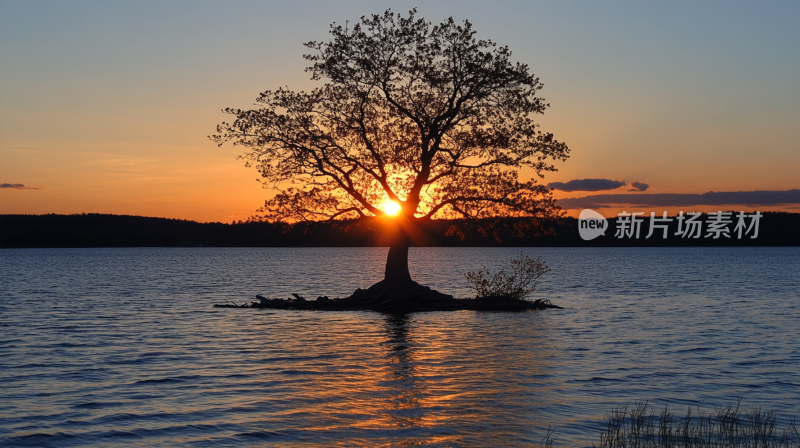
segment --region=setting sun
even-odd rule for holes
[[[395,202],[390,200],[387,200],[382,203],[380,208],[386,213],[390,215],[397,215],[401,209],[401,206]]]

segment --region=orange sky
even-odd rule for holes
[[[302,41],[326,39],[328,25],[391,8],[402,12],[415,5],[405,2],[327,4],[235,3],[241,8],[227,8],[212,2],[150,4],[58,3],[0,2],[0,184],[24,184],[27,188],[0,188],[0,213],[113,213],[228,222],[249,217],[269,194],[255,181],[257,174],[235,158],[237,151],[229,146],[219,148],[206,138],[225,116],[218,111],[224,107],[248,107],[259,92],[284,86],[298,90],[314,87],[304,70]],[[647,193],[703,193],[709,191],[787,190],[800,188],[800,88],[798,9],[796,4],[751,5],[659,4],[613,2],[573,4],[496,2],[491,5],[438,2],[419,7],[419,15],[434,21],[469,18],[481,36],[510,46],[516,59],[529,64],[545,85],[542,95],[552,106],[541,119],[542,127],[570,145],[572,157],[544,182],[599,178],[650,184]],[[558,192],[556,197],[578,197],[603,192]],[[799,211],[789,206],[764,208]]]

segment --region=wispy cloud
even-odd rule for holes
[[[594,191],[613,190],[621,187],[627,185],[624,181],[618,181],[607,179],[594,178],[596,179],[577,179],[566,182],[553,182],[548,184],[547,187],[554,189],[568,192],[579,191]]]
[[[1,185],[0,183],[0,188],[5,189],[13,189],[34,190],[40,189],[44,188],[42,186],[32,187],[25,186],[24,184],[14,183],[15,184],[9,183],[2,183]]]
[[[701,194],[603,194],[578,198],[568,198],[558,200],[558,204],[565,209],[602,208],[610,207],[614,204],[624,204],[639,207],[707,206],[735,205],[758,206],[770,206],[800,204],[800,189],[781,191],[767,191],[709,192]]]
[[[627,191],[636,192],[641,192],[645,191],[649,188],[649,184],[648,184],[635,181],[630,184],[631,188]]]

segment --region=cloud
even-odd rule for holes
[[[634,192],[632,191],[641,192],[645,191],[649,188],[649,184],[643,183],[641,183],[636,181],[629,184],[632,188],[627,191],[629,191]]]
[[[760,206],[771,206],[789,204],[800,204],[800,190],[793,189],[784,191],[767,191],[709,192],[701,194],[603,194],[578,198],[561,199],[556,202],[565,209],[604,208],[611,207],[611,204],[628,204],[638,207],[710,206],[733,205]]]
[[[37,187],[27,187],[23,184],[22,184],[1,183],[3,184],[0,184],[0,188],[5,189],[39,189],[43,188],[41,186]]]
[[[565,183],[561,182],[553,182],[548,184],[547,187],[568,192],[577,191],[593,191],[612,190],[627,185],[624,181],[616,181],[608,179],[576,179]]]

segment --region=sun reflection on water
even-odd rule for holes
[[[281,401],[296,401],[294,406],[271,416],[287,421],[298,419],[311,423],[306,429],[317,434],[350,431],[349,444],[384,444],[411,445],[421,443],[459,444],[490,443],[510,444],[536,439],[541,425],[537,410],[544,404],[540,396],[551,388],[546,381],[520,385],[519,378],[550,377],[540,361],[549,349],[539,325],[531,325],[525,330],[526,335],[511,334],[508,328],[469,331],[470,321],[493,316],[478,317],[475,313],[463,313],[449,329],[444,321],[427,319],[423,316],[384,316],[377,320],[352,321],[350,335],[337,334],[337,340],[324,345],[359,353],[361,359],[383,360],[373,364],[357,364],[347,355],[314,362],[308,366],[310,376],[287,386],[295,390],[281,397]],[[327,349],[323,347],[309,347],[308,357],[319,357]],[[521,340],[537,341],[529,347],[519,347]],[[517,346],[509,350],[493,350],[491,346]],[[518,407],[513,417],[509,417],[508,406]],[[465,433],[465,426],[475,429]]]

